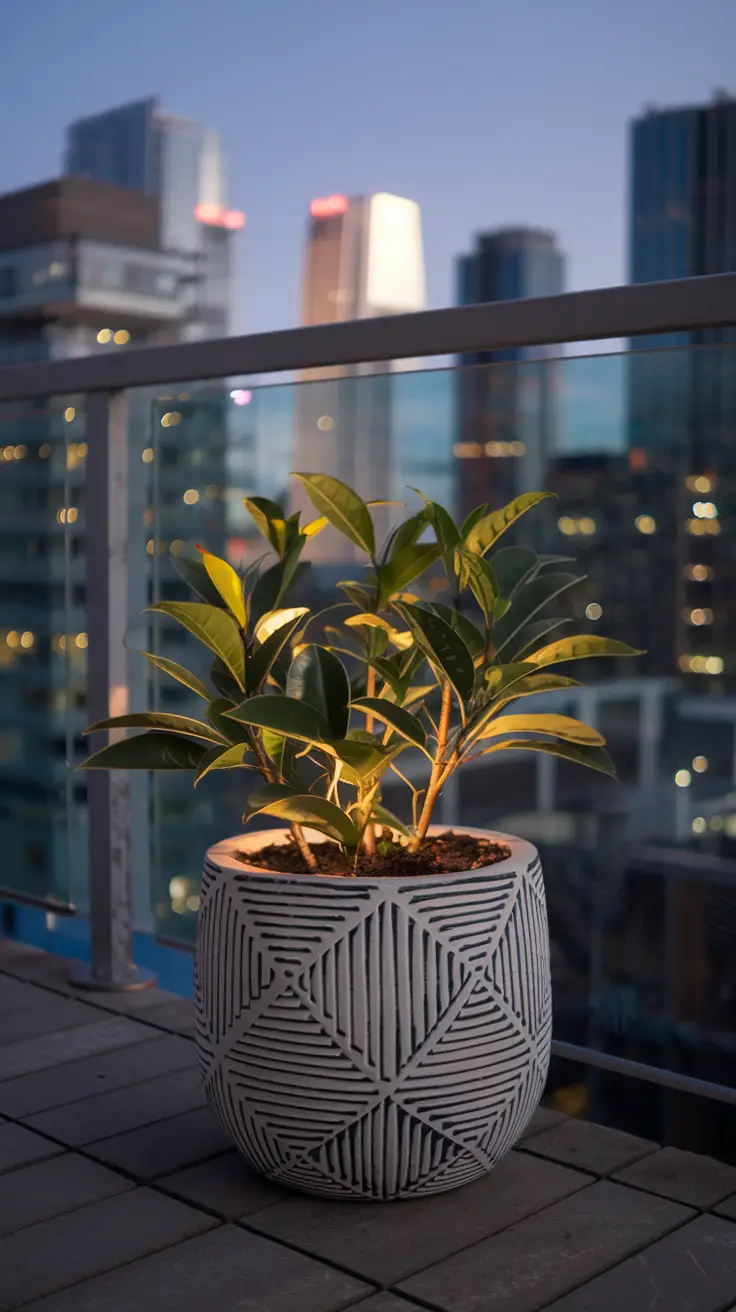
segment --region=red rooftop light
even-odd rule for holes
[[[209,203],[199,203],[194,210],[194,216],[200,222],[213,226],[217,226],[233,230],[241,229],[245,225],[246,217],[244,213]]]
[[[346,212],[348,208],[348,201],[346,197],[341,195],[333,195],[329,197],[315,199],[310,206],[310,214],[315,218],[323,218],[338,215]]]

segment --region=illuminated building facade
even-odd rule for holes
[[[457,413],[458,500],[464,514],[484,500],[498,507],[522,492],[542,485],[547,458],[554,448],[557,374],[550,362],[560,348],[535,347],[465,355],[459,358]],[[521,226],[478,235],[473,250],[457,260],[457,305],[550,296],[564,292],[565,261],[552,233]]]
[[[303,275],[301,321],[303,326],[413,312],[425,308],[426,298],[420,211],[415,201],[383,193],[357,197],[332,196],[311,202]],[[394,496],[397,464],[394,448],[394,375],[397,366],[387,362],[303,372],[296,400],[294,469],[326,470],[359,489],[365,498],[386,499]],[[336,538],[327,532],[314,539],[312,559],[330,561],[338,548]],[[295,506],[303,505],[296,495]]]

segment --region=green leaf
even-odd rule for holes
[[[251,624],[255,626],[262,617],[278,608],[286,593],[290,583],[295,586],[310,569],[308,562],[299,562],[293,570],[290,578],[285,580],[285,564],[281,561],[272,566],[262,574],[255,585],[251,596],[250,607]]]
[[[231,744],[241,744],[249,742],[249,733],[246,727],[236,723],[229,717],[228,712],[234,709],[240,703],[240,697],[237,703],[233,703],[230,699],[224,698],[212,700],[208,707],[208,718],[213,726],[225,741]]]
[[[486,516],[490,504],[486,502],[481,504],[472,511],[463,522],[460,529],[460,535],[465,542],[469,534],[478,522]]]
[[[437,543],[409,545],[398,553],[393,554],[389,561],[378,568],[378,579],[379,583],[378,604],[380,608],[386,606],[395,595],[399,593],[428,569],[440,557],[441,549]]]
[[[327,649],[310,643],[296,656],[289,669],[286,687],[286,696],[314,708],[328,725],[328,737],[340,739],[346,735],[349,721],[350,686],[348,673],[339,657]]]
[[[212,742],[222,742],[221,735],[209,725],[192,718],[169,713],[152,711],[126,714],[97,721],[84,730],[85,734],[112,729],[143,728],[154,730],[160,729],[172,733],[182,734]]]
[[[605,656],[642,656],[645,652],[637,650],[622,642],[596,635],[582,635],[582,636],[563,638],[530,654],[525,658],[527,663],[540,667],[574,660]]]
[[[459,531],[448,511],[441,504],[431,501],[426,501],[426,507],[427,517],[435,533],[440,550],[440,554],[444,555],[460,545],[462,539]]]
[[[471,745],[484,736],[485,728],[507,704],[525,696],[553,691],[561,691],[582,685],[576,680],[545,673],[520,675],[498,684],[491,699],[469,720],[464,736],[463,747],[466,751]],[[499,667],[503,671],[520,671],[531,667],[522,664]]]
[[[194,780],[194,787],[208,774],[214,770],[242,768],[252,771],[257,769],[252,760],[246,761],[246,747],[241,743],[225,747],[219,746],[213,747],[206,752],[202,758],[197,769]]]
[[[263,643],[273,634],[283,626],[294,620],[298,620],[310,612],[307,607],[292,607],[279,609],[265,613],[255,626],[254,635],[258,642]]]
[[[414,635],[417,645],[437,671],[441,671],[453,687],[462,708],[473,693],[474,679],[473,657],[462,639],[440,616],[416,606],[396,601],[395,607],[405,620]]]
[[[296,793],[286,785],[269,784],[250,794],[243,819],[248,819],[257,814],[271,814],[289,822],[308,825],[349,848],[357,847],[360,836],[352,820],[339,807],[323,798],[307,793]]]
[[[460,635],[474,659],[485,651],[485,642],[483,636],[472,621],[466,616],[452,607],[438,603],[433,603],[432,609],[438,614]]]
[[[347,581],[343,582],[339,582],[336,586],[346,594],[352,603],[357,607],[359,611],[364,612],[371,610],[373,606],[373,599],[368,590],[356,582],[352,581]]]
[[[110,744],[89,756],[79,767],[80,769],[195,770],[208,750],[202,742],[195,742],[177,733],[148,732]]]
[[[481,555],[459,550],[456,555],[459,559],[459,567],[456,563],[461,588],[469,586],[488,624],[494,614],[494,609],[499,590],[493,567]]]
[[[373,716],[394,730],[409,742],[423,750],[426,746],[426,733],[420,721],[404,708],[377,697],[364,697],[353,701],[352,708]]]
[[[248,664],[247,673],[248,691],[256,691],[265,679],[282,650],[286,645],[307,611],[303,608],[296,608],[290,611],[277,612],[277,614],[286,615],[287,619],[270,633],[252,655]]]
[[[572,717],[555,714],[504,715],[492,720],[483,730],[483,739],[496,737],[509,733],[534,733],[548,735],[586,746],[602,746],[606,741],[597,730]]]
[[[555,619],[546,618],[525,626],[517,638],[506,645],[506,656],[507,660],[519,661],[528,659],[528,654],[541,639],[551,632],[564,625],[572,623],[572,618],[567,617]]]
[[[213,663],[210,675],[213,685],[220,694],[234,704],[239,704],[243,696],[243,691],[221,660],[217,658]]]
[[[388,827],[405,837],[409,838],[412,836],[409,828],[390,811],[382,805],[374,805],[370,817],[370,821],[383,826]]]
[[[261,734],[263,745],[267,754],[276,767],[284,782],[290,785],[298,792],[305,792],[305,787],[295,761],[296,748],[294,743],[283,736],[262,728]]]
[[[330,475],[317,473],[296,473],[292,476],[299,479],[318,513],[324,516],[345,536],[373,559],[375,555],[375,534],[370,512],[364,501],[344,483]]]
[[[211,697],[210,691],[202,681],[180,664],[170,659],[146,652],[141,652],[151,664],[167,673],[199,696],[209,701]]]
[[[325,528],[329,522],[326,516],[320,516],[302,527],[300,532],[307,538],[315,536]]]
[[[224,602],[240,628],[244,629],[246,625],[246,614],[242,583],[238,575],[229,563],[198,546],[197,549],[201,554],[204,567],[219,596]]]
[[[180,623],[219,658],[237,681],[242,690],[245,686],[243,645],[240,633],[232,616],[221,609],[200,603],[160,601],[145,609],[162,613]]]
[[[524,493],[502,509],[490,513],[477,521],[466,535],[465,543],[467,550],[484,555],[503,533],[531,508],[553,495],[547,492]]]
[[[330,736],[330,727],[325,718],[309,703],[281,694],[266,694],[249,698],[231,711],[226,713],[228,717],[240,723],[262,728],[303,742],[316,744],[324,748]]]
[[[276,503],[264,497],[243,498],[243,503],[265,539],[280,557],[286,545],[286,523],[283,508]]]
[[[530,620],[551,601],[583,580],[579,576],[561,573],[551,573],[537,576],[517,591],[507,612],[496,624],[494,630],[494,645],[499,655],[512,640],[520,634]]]
[[[379,773],[387,766],[393,755],[397,754],[393,747],[384,746],[372,735],[367,735],[368,742],[354,737],[331,741],[331,746],[336,756],[347,768],[342,776],[347,782],[354,783],[362,782]]]
[[[428,526],[427,510],[423,509],[404,520],[390,535],[384,547],[383,556],[384,563],[388,560],[400,555],[407,547],[412,546],[416,543]]]
[[[210,578],[203,564],[199,561],[171,554],[170,561],[175,571],[186,584],[193,591],[208,604],[222,609],[224,604],[220,595]]]
[[[539,566],[541,560],[534,551],[519,545],[500,549],[493,554],[492,561],[498,584],[500,596],[504,598],[510,598],[519,586],[529,579]]]
[[[518,739],[496,743],[482,750],[478,755],[484,755],[507,750],[534,751],[552,755],[565,760],[582,765],[615,778],[615,767],[611,759],[602,747],[587,747],[571,743],[559,743],[528,739]]]

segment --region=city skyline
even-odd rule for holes
[[[153,15],[134,0],[123,13],[103,14],[87,0],[78,0],[62,14],[45,10],[42,22],[20,20],[0,55],[6,114],[23,103],[22,129],[8,145],[0,170],[0,191],[13,189],[58,173],[62,126],[66,122],[156,91],[173,110],[220,129],[231,168],[231,203],[248,214],[248,237],[240,262],[235,331],[269,330],[297,323],[300,240],[305,209],[313,195],[385,191],[412,196],[424,214],[429,307],[452,303],[452,258],[477,230],[525,222],[556,231],[570,257],[570,290],[625,281],[626,163],[627,124],[647,105],[704,102],[718,84],[729,86],[731,35],[736,35],[736,12],[725,0],[674,0],[668,8],[666,45],[662,45],[661,3],[627,4],[602,17],[575,0],[559,7],[552,32],[530,22],[536,6],[524,3],[500,15],[483,3],[467,0],[451,15],[431,3],[418,24],[414,9],[377,2],[368,12],[352,13],[320,0],[306,12],[291,2],[247,18],[231,0],[222,0],[204,15],[196,6],[162,0]],[[29,104],[19,77],[31,66],[44,86],[44,96]],[[203,52],[217,51],[215,78]],[[219,23],[228,38],[211,47]],[[107,52],[104,60],[95,59],[95,44]],[[143,20],[148,39],[138,40]]]

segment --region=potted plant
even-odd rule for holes
[[[175,562],[200,599],[154,605],[196,635],[213,652],[212,689],[170,659],[147,657],[204,700],[204,719],[149,712],[99,722],[87,732],[141,727],[146,733],[109,744],[87,760],[86,768],[194,769],[196,784],[212,770],[242,768],[261,776],[247,798],[243,819],[272,816],[288,826],[229,838],[207,852],[199,916],[195,992],[201,1065],[211,1106],[243,1155],[261,1173],[300,1190],[331,1197],[385,1199],[424,1195],[459,1186],[488,1171],[518,1140],[542,1096],[550,1057],[551,997],[545,894],[539,857],[532,844],[507,834],[433,826],[434,807],[452,773],[478,757],[519,750],[549,753],[613,776],[601,734],[570,716],[508,709],[526,696],[580,686],[556,667],[596,656],[636,655],[629,646],[594,635],[562,637],[550,604],[580,581],[560,560],[498,542],[507,529],[548,494],[526,494],[498,512],[481,506],[458,527],[444,507],[428,501],[377,547],[370,505],[331,475],[298,474],[319,516],[304,528],[273,502],[255,498],[246,502],[277,561],[241,578],[229,564],[200,548],[201,560]],[[330,523],[366,556],[361,577],[340,583],[341,600],[320,614],[285,604],[307,538]],[[381,787],[391,773],[411,794],[411,824],[385,809]],[[412,590],[428,570],[445,573],[449,604],[429,603]]]

